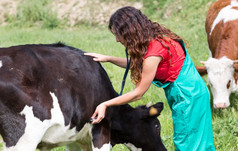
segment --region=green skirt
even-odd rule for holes
[[[210,106],[210,96],[209,91],[205,83],[197,71],[191,59],[188,54],[183,42],[180,42],[181,46],[182,46],[186,53],[186,57],[181,70],[178,77],[174,82],[162,83],[158,81],[153,81],[153,84],[164,89],[167,100],[169,105],[172,112],[173,124],[174,132],[173,139],[176,151],[215,151],[213,136],[211,111]]]

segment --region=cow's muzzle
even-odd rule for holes
[[[227,106],[230,106],[225,103],[216,103],[218,104],[214,104],[214,108],[219,109],[223,109],[229,107]]]

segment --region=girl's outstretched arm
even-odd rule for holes
[[[125,68],[126,68],[127,62],[125,58],[116,57],[104,55],[96,53],[84,53],[84,55],[85,55],[93,57],[94,62],[95,61],[102,62],[110,62],[120,67]]]
[[[94,124],[99,123],[104,117],[105,116],[106,108],[110,106],[120,105],[125,104],[141,99],[142,97],[149,88],[151,84],[154,79],[157,69],[158,65],[162,59],[162,57],[153,56],[145,59],[143,63],[143,67],[141,80],[138,84],[137,82],[135,89],[129,92],[117,97],[110,100],[104,102],[98,105],[94,113],[91,118],[95,120],[91,123]]]

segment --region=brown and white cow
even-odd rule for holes
[[[3,151],[35,151],[37,147],[42,150],[49,150],[57,146],[66,145],[68,150],[75,151],[82,149],[85,151],[109,151],[111,147],[117,143],[124,143],[139,149],[150,151],[162,151],[166,150],[162,142],[160,135],[160,124],[157,118],[163,108],[163,103],[158,103],[150,107],[142,106],[133,109],[129,104],[125,105],[108,108],[105,119],[99,124],[94,125],[90,124],[90,118],[98,104],[104,101],[112,98],[118,96],[113,88],[109,79],[105,71],[100,64],[96,62],[89,56],[85,56],[83,51],[58,43],[59,44],[41,45],[27,45],[15,46],[7,48],[0,48],[0,133],[4,141],[3,146]],[[148,114],[151,110],[155,110],[152,114]]]
[[[230,93],[238,91],[238,75],[237,71],[238,69],[236,64],[238,57],[238,0],[218,0],[212,4],[209,9],[206,18],[206,23],[205,25],[207,36],[210,52],[210,57],[207,61],[203,62],[204,66],[198,66],[196,67],[198,71],[201,75],[208,74],[208,79],[211,89],[213,96],[213,103],[215,108],[227,108],[230,104],[229,99]]]

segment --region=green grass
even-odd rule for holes
[[[54,43],[60,41],[66,44],[83,50],[89,52],[94,52],[121,57],[125,57],[123,46],[116,42],[115,37],[108,31],[106,27],[100,27],[96,26],[92,27],[86,26],[80,26],[72,28],[57,26],[57,28],[53,28],[42,25],[43,26],[36,26],[32,24],[26,28],[19,26],[13,21],[11,25],[6,27],[0,27],[0,47],[5,47],[15,45],[35,43]],[[145,9],[142,10],[153,20],[165,25],[188,41],[189,43],[188,51],[195,65],[199,65],[201,60],[206,60],[209,56],[204,25],[206,12],[210,4],[209,0],[189,0],[191,1],[183,0],[162,0],[157,3],[153,0],[144,0]],[[230,98],[231,100],[231,107],[223,110],[214,110],[212,107],[213,131],[215,144],[217,151],[238,151],[238,96],[233,94]],[[163,90],[152,85],[148,91],[141,100],[131,103],[133,107],[147,103],[151,101],[154,103],[159,102],[164,102],[165,106],[162,114],[158,117],[161,123],[162,128],[162,132],[161,136],[165,145],[169,151],[174,150],[172,139],[173,132],[171,112],[165,98]],[[124,72],[124,70],[109,63],[102,63],[109,76],[116,91],[119,92],[121,87],[121,82]],[[124,92],[128,92],[134,88],[134,85],[132,85],[128,76]],[[111,151],[127,151],[126,147],[123,145],[116,145]],[[168,18],[163,18],[164,14],[170,9],[173,9]],[[61,151],[65,150],[64,146],[59,148],[52,150],[54,151]],[[27,13],[20,19],[24,20],[28,13]],[[204,77],[205,82],[207,83],[206,77]],[[39,18],[40,21],[44,19]]]
[[[29,29],[21,28],[16,28],[0,27],[0,46],[5,47],[15,45],[31,43],[54,43],[59,41],[63,42],[68,45],[73,46],[88,52],[94,52],[123,57],[125,56],[124,52],[124,48],[118,43],[116,43],[114,36],[105,28],[91,27],[87,27],[84,26],[69,30],[65,29],[50,29],[52,30],[41,28],[27,28]],[[213,110],[213,124],[215,144],[218,151],[222,151],[226,150],[233,151],[237,150],[238,138],[237,140],[238,134],[237,128],[238,126],[237,96],[232,94],[232,107],[224,110]],[[158,117],[161,123],[162,127],[162,132],[161,136],[165,144],[169,151],[174,149],[172,141],[173,129],[172,125],[171,112],[165,98],[163,90],[156,87],[152,85],[148,91],[141,100],[131,103],[133,107],[140,105],[145,104],[151,101],[155,103],[159,101],[164,102],[165,107],[161,115]],[[123,77],[124,70],[109,63],[103,63],[103,64],[109,76],[116,91],[120,91],[122,77]],[[134,85],[131,84],[129,77],[128,77],[125,88],[124,92],[128,92],[134,88]],[[191,51],[192,48],[196,46],[191,42],[192,45],[189,51],[191,56],[195,56],[205,59],[207,58],[196,54],[194,55],[195,51]],[[111,150],[116,151],[126,150],[124,145],[117,145]],[[59,148],[53,150],[55,151],[63,151],[64,147]],[[202,47],[207,47],[204,41]],[[204,52],[201,54],[205,54],[208,52]],[[208,51],[204,49],[203,51]],[[204,79],[206,82],[206,77]]]

